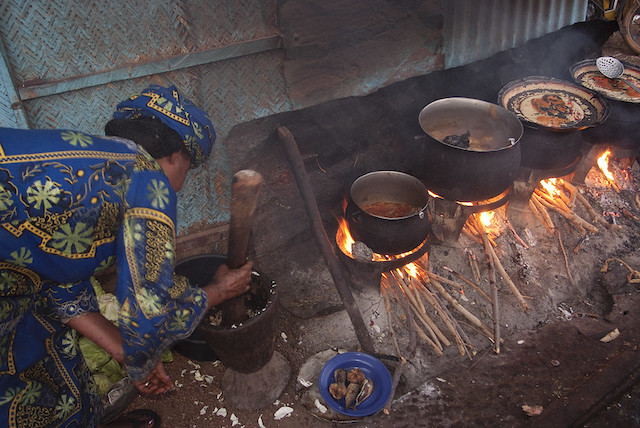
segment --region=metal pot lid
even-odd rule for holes
[[[621,79],[612,79],[605,76],[598,70],[595,59],[588,59],[578,62],[572,66],[570,71],[573,78],[577,83],[606,97],[613,100],[632,103],[640,103],[640,94]],[[621,78],[627,80],[636,86],[640,86],[640,69],[633,65],[623,63],[624,67],[624,71]]]
[[[533,127],[555,130],[573,130],[596,126],[605,121],[609,114],[609,105],[596,94],[576,84],[553,78],[540,76],[532,76],[526,78],[513,81],[504,86],[499,93],[498,101],[501,105],[515,114],[520,120]]]

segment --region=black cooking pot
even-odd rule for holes
[[[446,199],[457,201],[479,201],[489,199],[503,193],[512,185],[520,167],[521,154],[519,141],[523,133],[523,126],[515,115],[502,107],[481,100],[455,97],[436,100],[425,107],[419,114],[419,124],[428,136],[415,140],[423,146],[424,160],[420,178],[430,191]],[[463,143],[466,138],[468,146]]]
[[[609,100],[611,108],[611,113],[605,123],[598,127],[588,129],[582,132],[586,142],[593,145],[605,145],[615,149],[622,150],[637,151],[640,147],[640,104]]]
[[[418,179],[410,175],[396,171],[375,171],[364,175],[355,180],[350,189],[350,199],[347,205],[346,216],[348,226],[354,240],[362,242],[378,254],[398,254],[408,252],[416,248],[427,238],[430,228],[428,219],[425,212],[429,198],[424,184]]]
[[[539,170],[549,170],[563,168],[568,166],[578,158],[582,141],[581,131],[577,130],[560,131],[537,128],[525,127],[523,136],[521,140],[521,167]]]

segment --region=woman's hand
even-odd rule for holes
[[[160,394],[172,390],[174,387],[173,383],[164,368],[163,363],[159,361],[147,378],[141,381],[134,382],[134,384],[139,391],[144,394]]]
[[[203,287],[208,296],[208,309],[209,309],[229,299],[242,294],[248,290],[253,266],[253,262],[249,261],[237,269],[230,269],[224,264],[218,269],[211,283]]]

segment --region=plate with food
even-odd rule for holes
[[[334,410],[345,415],[357,417],[369,416],[379,411],[385,406],[391,395],[392,385],[391,375],[383,363],[373,356],[359,352],[346,352],[331,358],[320,371],[318,383],[321,395],[328,406]]]

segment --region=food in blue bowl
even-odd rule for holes
[[[382,409],[390,398],[392,386],[391,375],[385,366],[376,358],[364,353],[356,352],[347,352],[331,358],[325,365],[320,372],[318,385],[322,396],[327,405],[337,412],[350,416],[359,417],[372,415]]]

